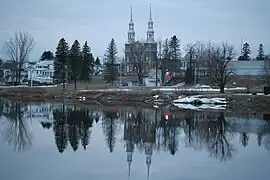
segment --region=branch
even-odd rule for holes
[[[14,35],[14,37],[10,38],[8,41],[4,43],[3,49],[5,53],[10,59],[10,60],[15,61],[18,63],[23,64],[27,59],[27,57],[33,48],[34,46],[34,40],[30,34],[29,33],[17,32]]]

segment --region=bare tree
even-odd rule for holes
[[[15,75],[16,73],[16,86],[19,82],[20,84],[21,75],[21,71],[25,62],[27,61],[29,54],[33,48],[34,46],[34,39],[29,33],[25,32],[16,32],[13,37],[11,37],[8,41],[4,43],[3,49],[5,53],[10,59],[10,60],[15,61],[17,65]]]
[[[236,55],[235,48],[234,46],[223,42],[220,46],[218,45],[212,46],[214,47],[210,49],[211,53],[211,65],[210,63],[211,70],[210,74],[213,82],[214,83],[219,86],[220,90],[220,93],[224,93],[225,85],[230,81],[232,73],[233,74],[234,74],[233,69],[228,68],[228,63],[234,59]]]
[[[145,48],[144,43],[138,42],[138,41],[134,43],[131,46],[129,55],[129,59],[134,70],[138,78],[139,84],[140,85],[144,84],[143,83],[143,78],[145,67]]]
[[[187,65],[188,67],[186,71],[186,75],[185,79],[186,83],[191,84],[194,78],[193,78],[195,74],[194,73],[195,67],[196,69],[194,59],[196,58],[197,54],[197,50],[196,48],[198,44],[198,42],[194,43],[190,43],[188,44],[184,47],[184,51],[186,52],[186,57],[188,61],[188,65]]]

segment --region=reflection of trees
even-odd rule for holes
[[[23,118],[24,113],[23,106],[18,102],[13,102],[9,104],[8,103],[6,108],[8,112],[2,114],[9,120],[9,125],[6,130],[4,134],[4,137],[10,146],[13,146],[14,151],[18,151],[18,152],[22,151],[29,150],[32,145],[32,136],[29,131],[24,116]]]
[[[227,133],[229,128],[229,124],[225,119],[224,114],[222,111],[219,115],[218,119],[215,121],[214,122],[212,121],[209,122],[208,131],[210,135],[210,136],[207,143],[207,148],[210,154],[210,156],[212,156],[221,160],[221,161],[225,161],[232,158],[232,154],[234,150],[233,145],[228,142],[227,137]]]
[[[81,124],[80,133],[81,139],[81,143],[85,150],[86,150],[87,145],[89,144],[89,140],[91,137],[91,128],[93,125],[93,118],[91,114],[90,116],[90,111],[87,109],[83,109],[85,110],[81,111]]]
[[[249,136],[247,133],[241,133],[240,138],[241,143],[243,147],[247,147],[248,146]]]
[[[266,120],[267,122],[264,126],[262,130],[258,136],[258,144],[262,144],[261,143],[263,144],[265,149],[270,152],[270,121],[268,120]]]
[[[79,131],[80,125],[80,121],[81,119],[79,111],[78,112],[75,105],[74,110],[68,110],[68,115],[67,119],[68,127],[68,132],[69,140],[70,144],[74,151],[76,151],[78,149],[79,143],[80,133],[79,135],[80,129]]]
[[[48,122],[41,122],[42,127],[45,129],[50,129],[52,127],[52,123]]]
[[[1,117],[3,113],[4,105],[5,101],[1,100],[0,101],[0,115]]]
[[[118,124],[117,120],[118,118],[117,112],[113,111],[104,111],[104,118],[102,120],[103,133],[104,133],[106,140],[106,142],[110,152],[112,153],[113,152],[116,141],[117,126]]]
[[[73,109],[67,109],[65,105],[60,109],[56,109],[53,114],[54,116],[54,127],[55,139],[57,147],[57,148],[61,154],[66,148],[69,140],[69,142],[73,150],[75,151],[78,149],[80,141],[84,149],[86,149],[86,148],[89,143],[89,139],[91,136],[91,128],[93,123],[93,119],[88,109],[77,109],[75,105]]]
[[[158,140],[159,144],[161,142],[161,146],[162,146],[164,151],[165,151],[169,150],[172,155],[174,155],[178,149],[179,139],[180,132],[179,130],[180,126],[180,122],[178,119],[174,118],[167,119],[167,120],[163,117],[162,117],[158,127]],[[160,139],[161,137],[161,140]]]
[[[63,153],[67,146],[68,138],[67,139],[67,134],[68,130],[67,129],[66,118],[67,118],[65,110],[65,106],[63,103],[62,109],[58,109],[54,110],[53,114],[54,120],[54,128],[53,128],[55,136],[55,141],[57,148],[60,153]]]

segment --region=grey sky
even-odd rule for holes
[[[133,5],[133,19],[135,23],[136,38],[145,38],[149,16],[149,4],[152,3],[152,9],[156,39],[163,39],[176,34],[181,40],[182,45],[199,40],[206,41],[211,40],[215,42],[226,41],[235,45],[239,52],[241,37],[251,45],[252,54],[256,56],[259,43],[265,44],[265,53],[270,53],[270,21],[266,19],[270,17],[269,9],[270,5],[270,0],[228,0],[224,1],[218,0],[100,0],[96,1],[92,0],[79,0],[75,1],[67,0],[48,0],[44,1],[32,0],[1,0],[0,5],[0,48],[11,35],[15,31],[26,31],[31,33],[35,39],[36,43],[35,48],[30,57],[31,60],[37,60],[45,49],[54,51],[57,44],[60,38],[64,37],[71,45],[76,38],[82,43],[87,39],[95,56],[103,56],[107,46],[111,38],[115,38],[120,55],[123,55],[124,44],[127,39],[128,24],[130,16],[130,6]],[[4,57],[2,52],[0,57]]]

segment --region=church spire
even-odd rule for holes
[[[152,21],[152,15],[151,4],[150,5],[150,21]]]
[[[132,9],[132,5],[130,8],[130,22],[133,22],[133,18]]]
[[[150,5],[150,11],[148,24],[147,37],[147,42],[150,43],[155,43],[154,36],[153,22],[152,17],[152,12],[151,3]]]
[[[135,34],[134,25],[133,18],[132,5],[130,8],[130,20],[129,24],[128,39],[128,43],[132,43],[135,42]]]

